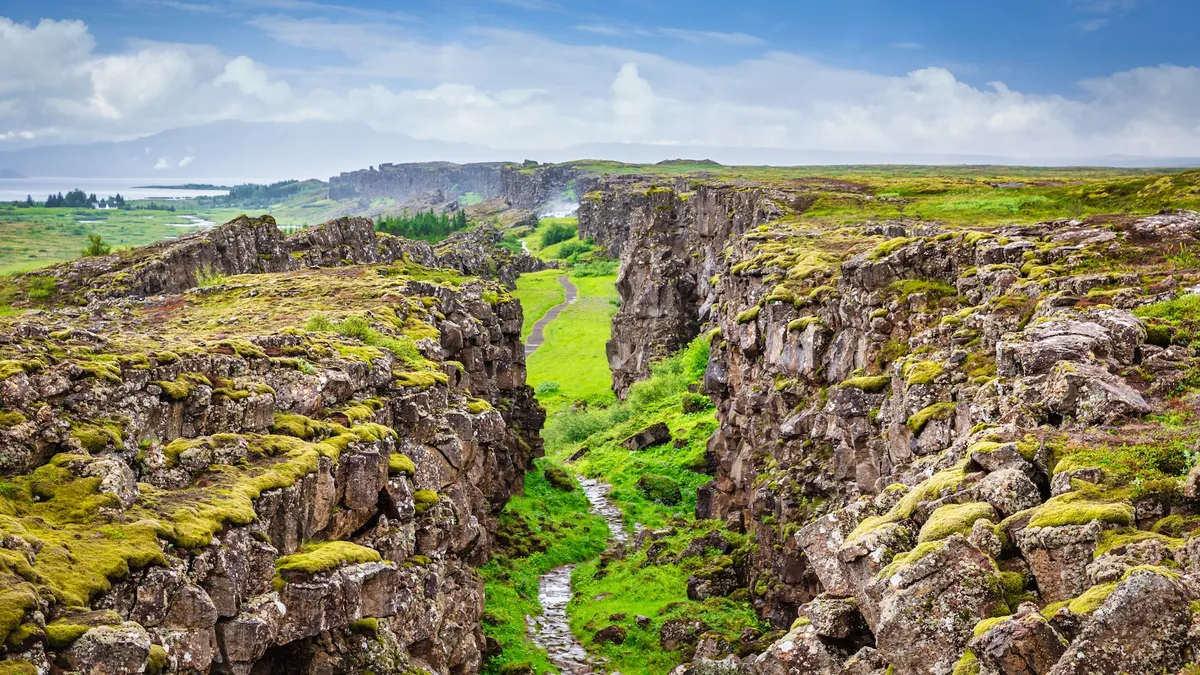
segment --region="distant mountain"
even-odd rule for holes
[[[1073,165],[1186,168],[1200,166],[1200,158],[1154,158],[1119,156],[1039,159],[973,155],[827,151],[780,148],[751,148],[610,143],[585,144],[552,150],[500,150],[478,145],[414,139],[405,135],[375,131],[364,123],[342,122],[254,123],[226,121],[167,131],[131,141],[33,147],[0,153],[1,178],[15,178],[23,176],[134,179],[140,184],[171,185],[220,181],[268,182],[285,179],[321,178],[384,163],[435,161],[467,162],[536,160],[558,162],[587,158],[650,164],[682,157],[704,157],[725,165],[922,164],[941,165],[985,164],[1062,166]]]
[[[346,171],[386,162],[407,162],[441,160],[465,162],[507,159],[507,153],[480,146],[419,140],[403,135],[377,132],[365,124],[332,122],[254,123],[228,121],[167,131],[131,141],[35,147],[0,153],[0,165],[30,176],[49,177],[136,178],[157,184],[174,184],[209,179],[265,182],[293,178],[324,178]]]

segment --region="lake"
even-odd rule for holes
[[[161,176],[156,178],[134,179],[75,178],[65,177],[35,177],[19,179],[0,179],[0,201],[24,200],[28,194],[36,201],[44,202],[50,193],[65,193],[77,188],[89,194],[95,193],[97,197],[103,199],[119,193],[126,199],[179,198],[227,194],[226,190],[184,190],[137,188],[132,186],[161,184],[165,181]],[[220,185],[233,185],[244,181],[217,180],[213,179],[197,180],[188,179],[188,183],[202,183]]]

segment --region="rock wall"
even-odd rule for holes
[[[712,343],[705,389],[717,405],[720,425],[707,450],[714,478],[699,494],[697,512],[751,533],[756,546],[743,576],[761,616],[790,633],[762,655],[694,663],[680,672],[784,673],[811,672],[1175,672],[1192,658],[1183,605],[1196,595],[1191,565],[1190,526],[1178,531],[1171,525],[1198,512],[1183,448],[1195,427],[1171,430],[1146,414],[1180,407],[1179,385],[1198,364],[1193,350],[1163,335],[1172,328],[1132,316],[1132,308],[1176,297],[1200,272],[1169,256],[1200,237],[1200,215],[1186,212],[970,231],[911,221],[833,225],[799,217],[813,196],[809,188],[707,182],[689,191],[630,178],[605,182],[581,204],[581,231],[621,255],[620,305],[608,351],[617,393],[647,374],[650,361],[702,334]],[[1177,448],[1158,474],[1115,468],[1129,448],[1147,442]],[[1162,607],[1161,620],[1147,621],[1132,609],[1140,602]],[[1104,639],[1121,645],[1097,649]]]
[[[476,193],[485,199],[505,198],[513,207],[532,210],[556,199],[580,173],[569,166],[544,165],[540,167],[535,164],[528,166],[499,163],[456,164],[442,163],[385,164],[375,168],[343,173],[330,179],[331,190],[345,197],[346,188],[353,188],[353,194],[366,199],[389,198],[404,202],[425,193],[440,192],[449,198],[456,198],[468,192]]]
[[[487,560],[498,514],[541,449],[542,413],[525,381],[520,305],[499,286],[408,263],[401,267],[344,264],[391,257],[407,244],[353,238],[355,221],[337,221],[285,240],[265,230],[269,223],[244,221],[176,244],[123,255],[129,265],[96,279],[87,307],[69,303],[0,322],[0,540],[0,662],[35,672],[138,673],[142,672],[323,673],[478,673],[482,658],[482,583],[472,569]],[[201,288],[177,290],[198,259],[226,271],[258,271]],[[332,266],[273,272],[261,268],[314,256]],[[86,278],[78,265],[56,269],[64,300],[71,280]]]

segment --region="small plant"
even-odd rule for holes
[[[111,251],[111,246],[105,244],[101,235],[97,234],[88,234],[89,245],[82,250],[83,257],[96,257],[108,255]]]
[[[54,277],[38,276],[29,278],[27,289],[29,299],[45,299],[54,295],[56,291],[56,281]]]
[[[559,392],[560,388],[560,383],[553,381],[545,381],[537,384],[535,390],[537,396],[553,395]]]
[[[227,275],[210,266],[202,267],[197,270],[197,287],[202,288],[218,286],[224,284]]]

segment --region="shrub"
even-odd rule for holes
[[[560,390],[560,384],[555,381],[544,381],[536,384],[535,392],[538,397],[543,396],[557,394]]]
[[[201,288],[217,286],[224,284],[227,275],[210,266],[198,268],[196,273],[197,283],[197,287]]]
[[[101,235],[95,234],[88,235],[89,245],[83,249],[82,254],[85,257],[96,257],[108,255],[111,251],[111,247],[104,243]]]
[[[609,276],[617,274],[619,267],[619,261],[605,259],[603,260],[595,260],[577,265],[573,271],[573,275],[577,277],[590,277]]]
[[[558,243],[566,241],[576,236],[577,227],[563,223],[550,223],[542,233],[541,238],[542,248],[548,247]]]
[[[28,279],[28,297],[31,299],[45,299],[54,295],[56,291],[56,281],[53,277],[35,276]]]
[[[636,487],[647,499],[668,506],[676,505],[682,500],[682,496],[679,483],[670,477],[656,474],[644,474],[637,482]]]

